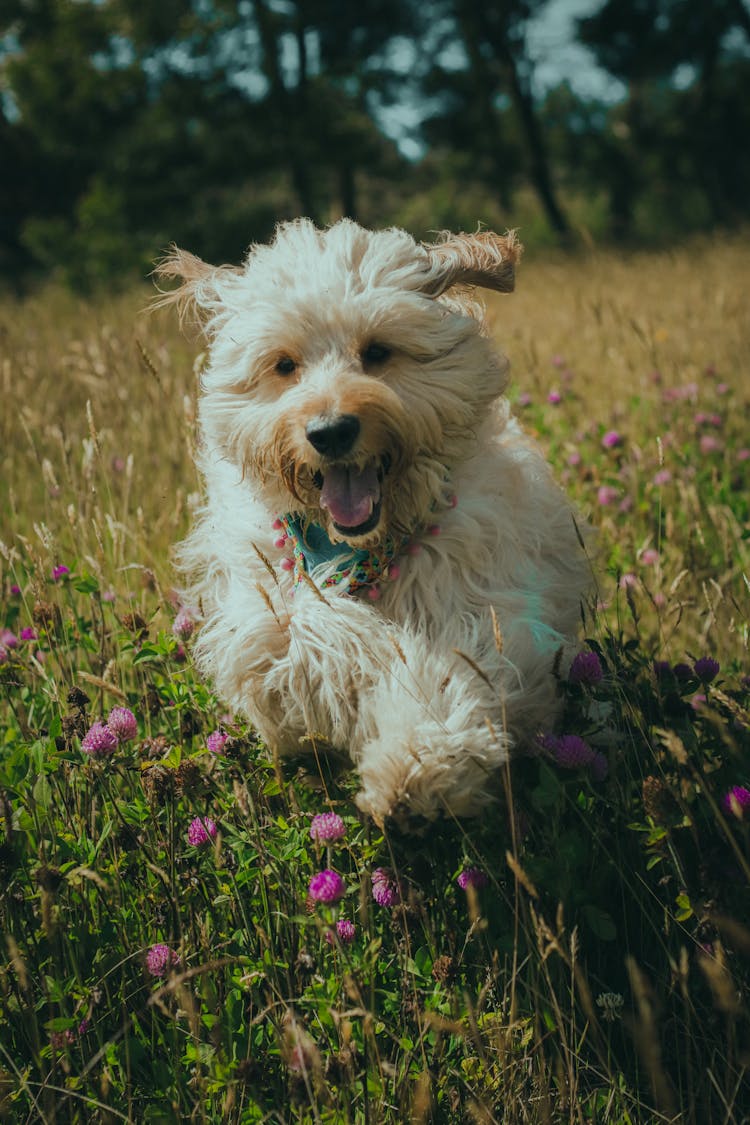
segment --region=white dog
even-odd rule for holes
[[[210,344],[210,358],[202,377],[200,466],[206,483],[206,502],[180,556],[195,579],[190,595],[205,617],[195,650],[200,666],[232,709],[245,714],[273,751],[289,755],[320,739],[350,754],[362,781],[357,803],[375,819],[474,815],[492,799],[510,752],[555,720],[559,652],[573,643],[591,573],[571,506],[554,482],[540,452],[508,413],[508,361],[495,350],[468,286],[510,292],[520,249],[512,235],[447,235],[435,244],[418,244],[401,229],[371,232],[346,219],[323,231],[302,220],[280,225],[270,246],[252,246],[242,267],[215,268],[176,248],[159,267],[161,277],[182,277],[182,285],[164,298],[198,309]]]

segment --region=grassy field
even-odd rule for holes
[[[510,771],[504,806],[484,823],[445,825],[423,839],[388,837],[355,814],[353,777],[310,759],[278,766],[238,718],[229,716],[191,669],[189,627],[182,629],[168,550],[186,529],[199,486],[191,461],[201,341],[185,340],[167,315],[143,315],[150,291],[84,303],[56,289],[0,308],[0,498],[0,1119],[17,1122],[455,1122],[739,1125],[750,1116],[750,682],[749,635],[750,399],[747,242],[693,242],[672,253],[529,260],[520,272],[517,294],[490,303],[492,331],[513,360],[515,408],[546,449],[565,485],[599,528],[597,601],[585,626],[587,657],[566,683],[563,727]],[[334,869],[344,881],[337,903],[315,901],[321,869]],[[315,839],[313,815],[333,812],[342,820],[322,822],[338,839]],[[95,726],[115,709],[116,746]]]

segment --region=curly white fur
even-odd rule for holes
[[[294,753],[313,734],[349,752],[362,780],[358,804],[375,818],[475,814],[491,800],[510,750],[553,721],[557,709],[555,667],[561,649],[574,643],[590,572],[572,510],[536,446],[519,428],[503,397],[509,366],[488,339],[481,311],[461,287],[469,284],[509,291],[519,250],[512,236],[448,236],[433,246],[419,244],[401,230],[370,232],[347,220],[322,231],[304,219],[280,226],[271,245],[252,247],[242,267],[213,268],[177,249],[161,266],[162,276],[183,277],[183,286],[167,298],[194,305],[203,318],[211,356],[202,378],[200,462],[207,498],[179,557],[193,577],[192,598],[206,618],[195,649],[201,667],[230,706],[248,717],[275,752]],[[292,576],[281,568],[273,519],[288,511],[325,528],[331,541],[372,548],[389,536],[411,538],[396,580],[381,582],[378,601],[340,584],[320,592],[331,565],[322,564],[293,591]],[[340,526],[320,490],[327,473],[357,481],[377,470],[376,505],[368,525]],[[309,424],[354,416],[360,426],[353,448],[332,456],[310,444]]]

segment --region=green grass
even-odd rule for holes
[[[513,359],[519,414],[536,433],[574,496],[599,527],[598,594],[583,631],[605,674],[596,684],[559,683],[566,707],[561,732],[583,736],[607,759],[606,777],[560,766],[548,749],[512,764],[501,807],[480,823],[444,824],[422,839],[386,836],[354,811],[355,778],[338,764],[309,757],[280,765],[198,680],[171,627],[178,607],[167,551],[186,529],[197,485],[192,463],[196,351],[166,320],[137,315],[148,295],[84,304],[54,290],[0,310],[3,384],[0,627],[20,638],[0,666],[0,1118],[20,1122],[456,1122],[740,1125],[750,1112],[747,989],[750,982],[750,813],[723,800],[733,786],[750,786],[750,686],[748,657],[748,332],[743,314],[749,255],[739,242],[691,244],[678,254],[554,259],[530,264],[515,295],[490,305],[492,327]],[[136,715],[139,735],[100,761],[81,753],[81,736],[116,705]],[[309,902],[308,881],[326,866],[342,874],[347,892],[336,907]],[[346,838],[323,847],[310,839],[310,815],[331,808],[344,817]],[[373,900],[371,874],[380,866],[400,880],[401,902],[389,909]],[[218,835],[203,847],[188,843],[188,827],[195,817],[214,819]],[[165,943],[176,960],[164,977],[149,973],[146,953]],[[462,890],[456,877],[467,865],[483,870],[487,886]],[[338,916],[355,923],[355,939],[346,945],[330,935]],[[703,684],[693,664],[708,655],[721,665],[715,679]],[[222,756],[208,752],[206,737],[222,727],[230,736]],[[613,429],[623,440],[607,449],[601,437]]]

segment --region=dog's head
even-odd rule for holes
[[[451,468],[466,456],[491,404],[507,384],[507,361],[495,352],[485,334],[481,309],[470,300],[466,286],[480,286],[508,293],[521,250],[512,234],[445,235],[434,244],[421,244],[399,229],[371,232],[346,219],[321,232],[307,219],[280,225],[270,246],[252,246],[242,267],[213,267],[177,248],[158,266],[158,276],[183,279],[180,287],[164,296],[199,314],[210,343],[210,361],[203,377],[202,425],[209,450],[230,458],[259,489],[272,512],[295,511],[325,527],[331,539],[360,546],[376,544],[387,532],[406,534],[428,517]]]

